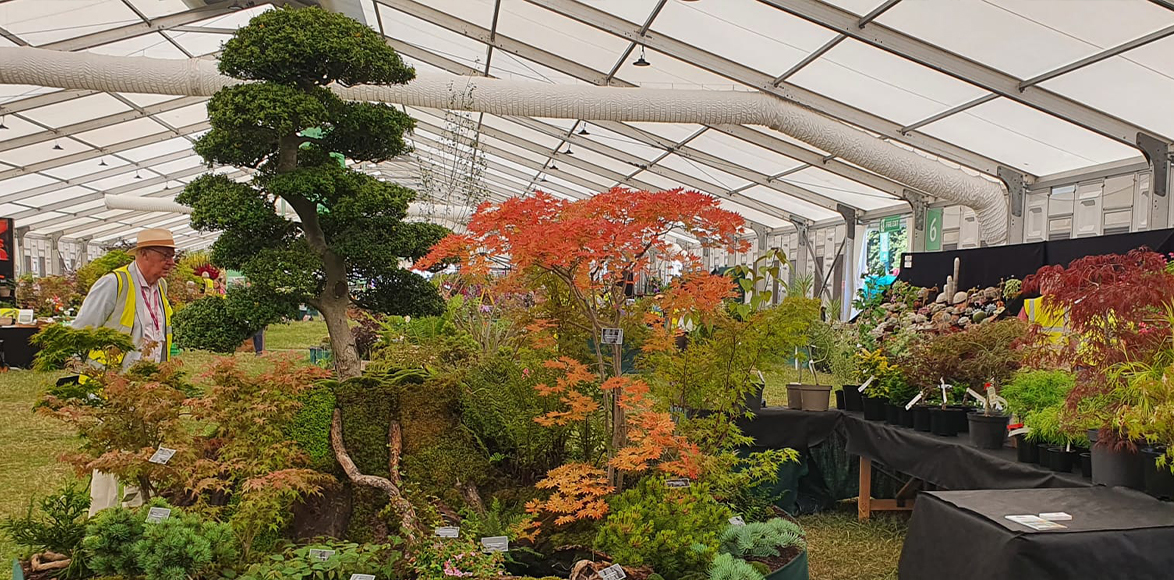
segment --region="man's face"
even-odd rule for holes
[[[175,266],[175,252],[173,248],[149,247],[137,252],[136,265],[147,282],[152,284],[158,280],[167,276]]]

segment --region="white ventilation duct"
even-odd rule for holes
[[[974,209],[988,244],[1003,243],[1006,238],[1008,212],[1003,186],[909,151],[789,101],[753,92],[604,87],[541,83],[419,72],[416,79],[406,85],[386,87],[332,87],[342,98],[384,102],[439,109],[451,108],[457,102],[467,110],[498,115],[544,117],[601,121],[763,125],[782,132],[843,159],[938,198]],[[107,56],[88,53],[61,52],[27,47],[0,48],[0,83],[76,89],[208,97],[224,86],[241,82],[218,74],[215,62],[197,59],[179,60]]]
[[[108,194],[104,196],[105,206],[110,209],[188,214],[192,213],[192,208],[167,198],[145,197],[127,194],[119,195]],[[411,203],[408,208],[408,217],[429,221],[446,222],[453,222],[455,218],[446,218],[446,216],[470,215],[473,209],[464,207],[429,204]],[[295,218],[298,214],[291,208],[286,207],[284,215]]]

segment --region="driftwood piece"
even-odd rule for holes
[[[30,560],[30,567],[33,572],[38,572],[63,569],[67,568],[71,563],[71,559],[64,555],[51,552],[40,553],[33,555]]]
[[[397,420],[391,420],[389,430],[389,473],[392,482],[397,485],[401,485],[401,481],[399,471],[399,464],[402,451],[402,430]]]
[[[456,482],[459,490],[465,503],[478,514],[484,515],[486,512],[483,502],[475,485],[470,482],[462,482],[458,479]]]
[[[341,413],[339,409],[334,409],[330,435],[332,447],[339,463],[350,480],[356,484],[372,487],[382,490],[388,494],[390,500],[400,514],[402,531],[409,543],[417,538],[415,532],[419,530],[417,517],[414,509],[410,502],[404,497],[398,485],[386,478],[362,474],[358,469],[346,450],[343,438]]]

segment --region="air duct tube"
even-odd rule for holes
[[[110,209],[189,214],[192,213],[192,208],[168,198],[145,197],[126,194],[121,195],[107,194],[104,198],[105,206]],[[473,214],[475,208],[449,205],[412,203],[408,207],[408,217],[421,218],[469,215]],[[289,217],[296,217],[296,212],[290,208],[286,208],[284,214]]]
[[[759,93],[735,91],[681,90],[552,84],[419,72],[417,78],[404,86],[331,87],[344,99],[377,101],[444,110],[460,103],[464,110],[501,115],[544,117],[598,121],[760,125],[772,128],[874,172],[944,200],[974,209],[988,245],[1006,241],[1008,212],[1003,186],[909,151],[790,101]],[[26,47],[0,48],[0,83],[76,89],[208,97],[221,87],[242,82],[218,74],[215,62],[200,59],[180,60],[109,56],[86,53],[62,52]]]

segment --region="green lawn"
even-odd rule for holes
[[[857,521],[857,508],[854,501],[840,503],[835,510],[813,515],[798,517],[799,521],[806,531],[809,548],[810,576],[812,580],[885,580],[897,578],[897,564],[906,533],[908,516],[903,513],[874,513],[872,519],[865,523]]]

